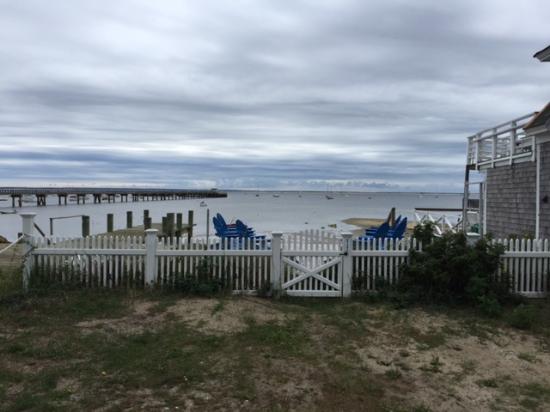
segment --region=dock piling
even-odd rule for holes
[[[126,214],[126,226],[129,230],[130,229],[133,227],[133,215],[132,211],[127,211]]]
[[[152,218],[150,217],[145,217],[144,220],[144,229],[151,229],[152,223]]]
[[[90,234],[90,217],[85,215],[83,216],[82,217],[82,237],[88,237]]]
[[[108,213],[110,214],[107,214],[107,232],[110,233],[114,231],[114,216],[112,213]]]
[[[189,210],[188,213],[188,244],[192,243],[191,242],[191,238],[193,237],[193,230],[194,216],[194,212],[193,210]]]

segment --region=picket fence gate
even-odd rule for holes
[[[176,287],[183,277],[198,278],[203,276],[220,281],[235,293],[254,294],[270,291],[295,296],[346,297],[354,293],[375,291],[381,283],[395,283],[399,278],[401,267],[407,260],[411,249],[421,250],[421,245],[414,239],[379,239],[368,241],[354,240],[349,232],[338,236],[335,232],[311,230],[294,234],[273,233],[271,239],[260,240],[244,239],[194,238],[189,241],[185,238],[159,239],[156,230],[150,228],[144,237],[97,236],[69,239],[64,238],[48,239],[32,237],[32,224],[24,224],[23,231],[29,246],[28,257],[25,267],[25,280],[27,284],[31,273],[48,281],[74,282],[85,287],[140,287],[154,285],[164,288]],[[503,240],[494,241],[504,245],[505,251],[501,258],[502,264],[499,273],[508,273],[513,281],[513,291],[528,297],[546,297],[549,288],[550,252],[548,240]]]

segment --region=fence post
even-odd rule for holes
[[[157,275],[156,252],[157,254],[158,237],[157,239],[158,229],[148,229],[144,232],[146,233],[145,242],[146,247],[145,264],[145,286],[152,286],[156,279]]]
[[[29,253],[32,249],[32,238],[34,227],[34,219],[36,215],[35,213],[21,213],[20,215],[22,219],[22,225],[23,247],[24,260],[22,277],[23,289],[25,292],[28,291],[29,282],[32,270],[32,266],[33,262],[32,257]]]
[[[342,297],[350,297],[352,292],[352,258],[351,254],[352,248],[352,233],[346,232],[342,234],[343,240],[342,244],[343,248],[342,253]]]
[[[282,232],[273,232],[271,245],[272,249],[271,270],[271,287],[273,296],[278,296],[280,292],[281,288],[281,260]]]

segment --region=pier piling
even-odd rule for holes
[[[83,216],[82,217],[82,237],[86,237],[90,235],[90,217],[85,215]]]
[[[130,229],[133,227],[133,215],[132,211],[127,211],[126,214],[126,226],[129,230]]]
[[[144,218],[144,229],[151,229],[152,223],[152,218],[148,216]]]
[[[110,214],[107,214],[107,232],[109,233],[114,231],[114,216],[111,212]]]
[[[193,235],[193,230],[194,216],[194,212],[193,210],[189,210],[188,213],[188,241],[189,245],[191,243],[191,239]]]

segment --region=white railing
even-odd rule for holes
[[[532,159],[533,154],[534,141],[534,137],[526,137],[523,127],[533,118],[536,112],[534,112],[505,123],[501,124],[489,129],[483,130],[468,138],[467,159],[467,165],[473,166],[477,169],[482,168],[493,167],[504,164],[511,164],[522,159]]]
[[[193,239],[175,238],[171,240],[158,239],[156,229],[147,230],[145,237],[96,236],[72,239],[45,239],[31,237],[32,217],[26,215],[23,227],[24,239],[31,248],[25,265],[27,282],[31,272],[47,281],[70,282],[86,287],[141,287],[148,285],[171,288],[184,278],[198,279],[202,276],[219,281],[235,293],[255,294],[267,290],[298,296],[349,296],[354,292],[375,291],[381,283],[391,284],[398,281],[403,265],[408,259],[411,249],[422,250],[416,239],[380,239],[365,241],[354,239],[347,233],[340,235],[318,230],[285,235],[275,232],[271,239]],[[504,246],[499,274],[506,273],[512,278],[512,291],[528,297],[548,296],[550,268],[550,245],[548,240],[515,240],[503,239],[493,241]]]

